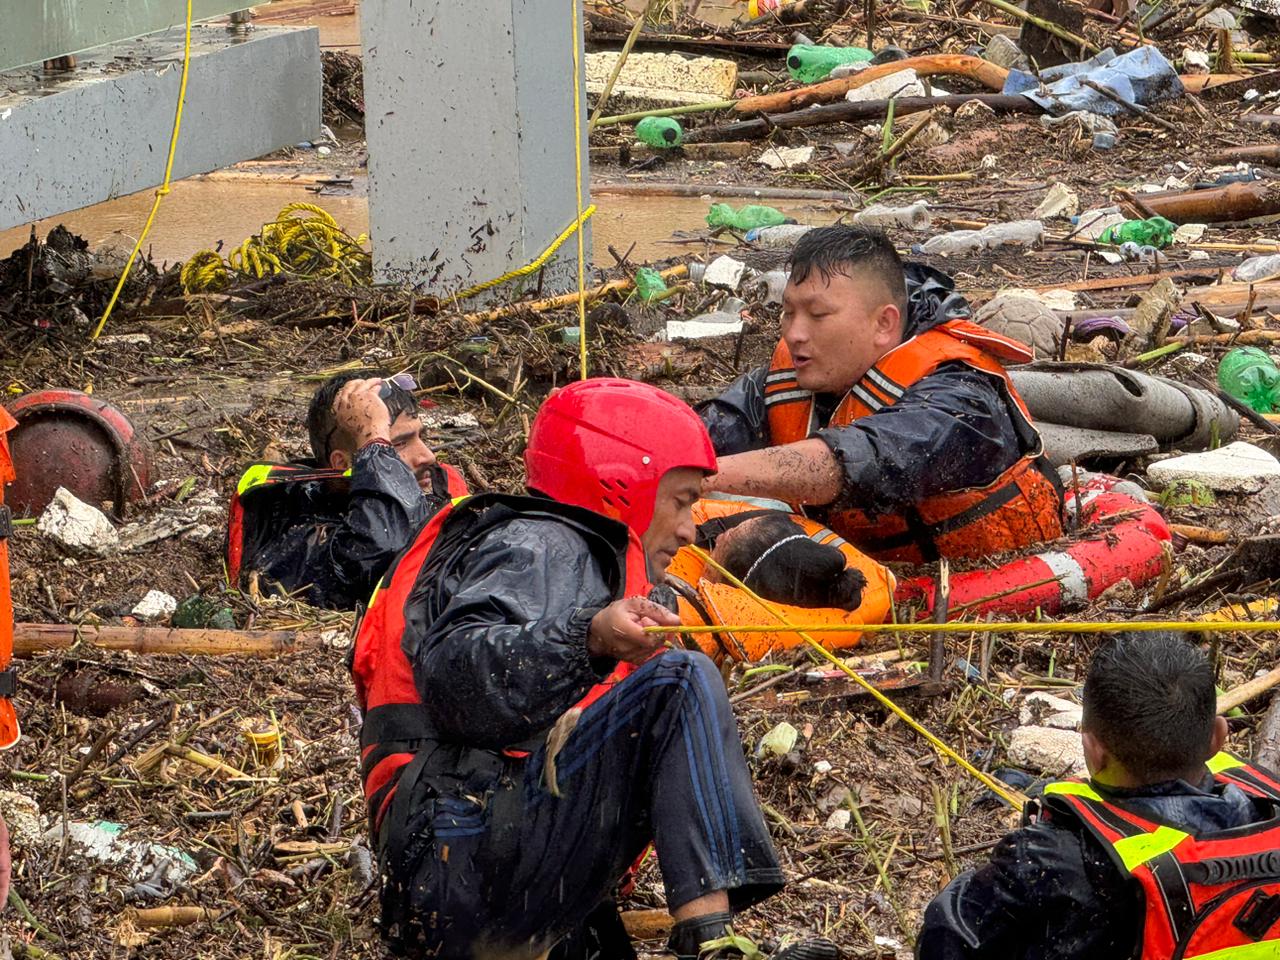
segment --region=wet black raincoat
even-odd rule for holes
[[[255,555],[246,559],[246,569],[258,572],[265,587],[275,584],[315,606],[336,609],[353,609],[367,600],[396,555],[409,544],[417,530],[449,500],[444,470],[437,468],[432,496],[424,495],[412,471],[387,442],[373,442],[358,450],[346,482],[306,481],[286,485],[270,508],[273,515],[284,518]]]
[[[1003,837],[987,865],[956,877],[928,906],[916,947],[917,960],[1118,960],[1138,956],[1144,916],[1144,899],[1138,880],[1122,875],[1101,843],[1075,820],[1059,823],[1045,819]],[[1133,790],[1109,790],[1093,784],[1098,792],[1138,814],[1194,834],[1222,831],[1267,819],[1274,807],[1266,801],[1255,801],[1233,785],[1221,785],[1208,778],[1201,788],[1182,781],[1171,781]]]
[[[891,514],[931,496],[991,483],[1036,445],[1035,432],[1023,430],[1004,396],[999,379],[960,363],[948,363],[909,388],[898,402],[846,426],[818,430],[815,436],[828,444],[842,467],[844,488],[832,507],[862,509],[872,514]],[[766,363],[738,379],[722,395],[697,407],[720,457],[771,446],[763,391],[769,369]],[[907,264],[909,307],[904,335],[908,338],[947,321],[970,314],[969,306],[946,275],[920,264]],[[825,421],[843,398],[834,394],[817,396],[818,419]]]

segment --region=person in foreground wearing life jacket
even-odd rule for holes
[[[725,687],[712,661],[699,652],[664,648],[664,635],[644,633],[646,625],[675,626],[679,618],[648,598],[654,576],[695,533],[690,510],[716,460],[704,427],[690,408],[654,387],[630,381],[601,379],[577,382],[550,395],[534,418],[525,458],[530,496],[487,494],[465,499],[433,519],[385,577],[358,630],[351,667],[362,709],[362,778],[382,874],[382,928],[394,950],[403,955],[447,958],[540,956],[581,927],[650,842],[655,845],[674,924],[668,948],[679,957],[697,957],[705,943],[724,937],[734,913],[781,890],[784,881],[756,800]],[[835,958],[835,946],[818,940],[774,956]],[[604,957],[634,956],[625,938]],[[703,957],[739,955],[728,947]]]
[[[945,275],[919,264],[904,266],[884,233],[863,227],[835,226],[805,232],[792,252],[782,311],[782,337],[769,364],[752,371],[700,408],[719,458],[719,471],[704,484],[707,491],[779,499],[811,515],[876,559],[913,561],[982,556],[1014,550],[1061,536],[1062,495],[1056,475],[1043,456],[1041,440],[1000,361],[1032,359],[1029,348],[969,322],[969,309]]]
[[[1121,634],[1096,654],[1084,685],[1082,739],[1090,780],[1049,783],[1029,824],[1003,838],[985,867],[959,875],[927,907],[916,947],[917,960],[1090,960],[1108,958],[1245,960],[1280,956],[1280,788],[1275,773],[1251,766],[1221,750],[1228,734],[1225,720],[1217,716],[1214,676],[1206,657],[1182,634]]]
[[[315,461],[301,464],[256,464],[244,474],[232,506],[228,564],[232,582],[238,582],[240,571],[257,572],[264,586],[295,594],[318,608],[353,609],[368,599],[379,579],[424,523],[452,497],[467,492],[460,475],[440,463],[424,441],[411,379],[405,384],[371,369],[335,375],[318,389],[309,406],[307,425]]]

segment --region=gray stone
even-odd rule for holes
[[[110,556],[119,550],[119,541],[117,532],[108,519],[100,510],[79,500],[65,488],[59,487],[37,522],[37,529],[70,553],[80,556]]]

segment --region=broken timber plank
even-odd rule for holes
[[[24,657],[48,650],[68,649],[81,642],[99,648],[163,655],[234,655],[254,657],[274,657],[316,645],[316,641],[295,631],[279,630],[242,630],[190,629],[158,627],[102,626],[33,623],[16,623],[14,627],[14,655]]]

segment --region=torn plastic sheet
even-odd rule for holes
[[[1052,114],[1059,115],[1078,110],[1104,115],[1120,115],[1127,112],[1124,107],[1083,83],[1087,79],[1108,88],[1129,102],[1148,107],[1162,101],[1180,98],[1185,90],[1172,64],[1153,46],[1147,45],[1118,56],[1108,48],[1090,60],[1042,71],[1043,83],[1031,74],[1011,69],[1003,90],[1004,94],[1022,94]]]

